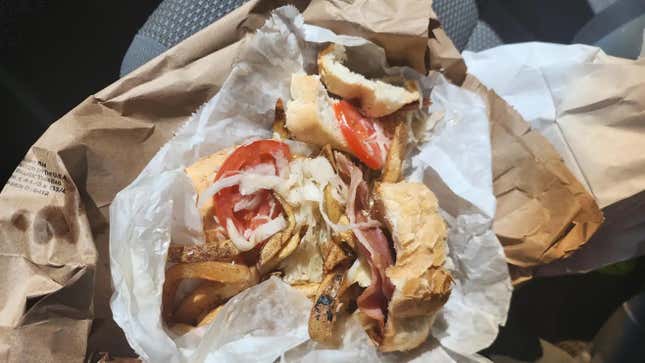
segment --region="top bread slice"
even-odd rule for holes
[[[443,218],[439,215],[437,198],[423,183],[399,182],[397,183],[381,183],[376,186],[374,193],[377,210],[382,220],[391,232],[396,252],[396,262],[386,270],[386,274],[396,288],[389,303],[387,319],[383,340],[380,347],[381,351],[406,351],[414,348],[426,341],[436,313],[446,302],[450,294],[452,281],[451,276],[443,267],[445,261],[447,232]]]
[[[359,99],[362,111],[369,117],[380,117],[388,115],[398,110],[405,105],[420,100],[419,92],[410,85],[408,89],[390,84],[379,80],[370,80],[360,74],[351,71],[343,64],[347,58],[345,47],[337,44],[331,44],[318,55],[318,68],[322,81],[330,92],[346,99]]]
[[[286,126],[295,139],[320,146],[330,144],[333,148],[350,152],[348,145],[338,125],[333,109],[334,101],[329,96],[319,77],[315,75],[293,74],[291,82],[291,100],[287,103],[286,112]]]

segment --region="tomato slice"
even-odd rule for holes
[[[249,230],[253,230],[270,219],[276,218],[282,211],[280,204],[268,190],[261,190],[248,197],[259,198],[259,202],[253,207],[234,212],[235,205],[244,198],[239,191],[239,186],[235,185],[221,190],[213,196],[216,216],[220,225],[226,228],[227,220],[230,218],[240,233]],[[258,140],[238,147],[228,156],[216,174],[215,181],[263,163],[272,163],[277,168],[276,157],[282,158],[288,161],[292,159],[288,145],[276,140]]]
[[[290,160],[291,156],[289,148],[285,143],[275,140],[258,140],[237,147],[228,157],[221,166],[216,175],[215,180],[220,179],[224,174],[228,175],[257,165],[263,163],[270,162],[275,165],[275,160],[274,155],[281,154],[286,160]]]
[[[333,106],[336,118],[337,118],[341,131],[347,142],[350,148],[357,157],[371,169],[379,170],[383,167],[386,155],[380,146],[377,139],[379,136],[375,127],[375,120],[362,115],[355,106],[345,100],[341,100]]]

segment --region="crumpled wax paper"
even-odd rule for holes
[[[111,304],[115,320],[122,328],[131,346],[146,361],[185,362],[258,361],[313,361],[340,362],[362,360],[379,361],[483,361],[476,352],[488,346],[496,337],[498,326],[505,323],[511,295],[511,286],[502,248],[491,229],[495,206],[492,189],[490,139],[484,104],[476,95],[447,83],[441,76],[423,77],[416,75],[427,95],[434,86],[431,96],[437,117],[421,132],[423,141],[413,153],[408,170],[408,179],[424,181],[437,195],[449,227],[447,266],[456,281],[450,299],[437,317],[431,338],[422,348],[406,354],[379,354],[354,318],[348,318],[341,348],[333,350],[320,348],[308,338],[307,324],[311,302],[278,278],[271,278],[231,299],[211,324],[178,337],[167,329],[161,319],[161,298],[167,250],[171,240],[184,243],[203,243],[195,193],[182,169],[204,156],[254,137],[270,137],[275,103],[278,98],[288,99],[291,74],[312,67],[320,41],[333,41],[358,47],[349,51],[374,56],[366,66],[373,67],[384,64],[381,50],[361,38],[337,36],[328,30],[303,24],[302,17],[294,7],[283,7],[275,11],[263,27],[245,40],[247,44],[219,93],[203,106],[158,153],[135,180],[117,195],[110,209],[110,254],[114,293]]]
[[[645,254],[645,216],[642,212],[645,199],[645,107],[645,58],[633,60],[608,56],[599,48],[582,44],[569,45],[532,42],[505,45],[477,53],[463,52],[469,73],[474,75],[486,86],[491,88],[520,113],[533,127],[541,132],[557,149],[567,166],[594,197],[605,214],[606,221],[593,238],[582,248],[567,258],[538,268],[538,274],[552,275],[585,272]]]

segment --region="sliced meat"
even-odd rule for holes
[[[371,319],[371,325],[375,326],[380,334],[377,335],[382,336],[385,326],[385,313],[387,310],[387,300],[382,291],[382,282],[381,275],[376,267],[372,264],[370,264],[371,270],[371,283],[361,294],[357,299],[357,305],[362,313],[369,319]]]
[[[392,295],[394,287],[385,272],[388,267],[393,265],[394,261],[387,237],[379,226],[365,229],[354,228],[353,231],[359,242],[359,252],[363,254],[370,265],[372,280],[371,285],[366,288],[356,301],[361,312],[371,319],[371,323],[377,327],[380,337],[384,330],[388,302]],[[336,159],[341,177],[348,179],[350,184],[347,205],[347,214],[352,224],[368,222],[369,191],[360,169],[342,153],[336,153]]]

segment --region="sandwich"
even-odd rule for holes
[[[339,345],[344,319],[355,314],[373,342],[382,352],[406,351],[416,348],[428,338],[434,318],[449,296],[453,279],[444,267],[446,248],[446,226],[440,214],[437,198],[425,184],[401,181],[409,138],[409,123],[405,114],[419,105],[421,98],[415,87],[404,81],[393,83],[367,78],[346,68],[345,48],[332,44],[318,55],[319,75],[293,74],[291,81],[291,99],[276,104],[273,138],[252,140],[205,157],[184,170],[197,194],[197,205],[202,219],[204,244],[186,246],[179,241],[171,242],[162,299],[162,315],[167,325],[178,335],[212,321],[228,299],[271,276],[277,276],[313,301],[308,325],[310,337],[324,346]]]
[[[397,183],[383,183],[377,186],[374,196],[378,213],[390,233],[396,255],[396,262],[386,270],[386,276],[391,282],[394,288],[387,309],[387,321],[384,329],[381,350],[388,351],[409,350],[423,343],[427,338],[435,315],[449,297],[452,279],[449,273],[444,269],[446,242],[446,226],[438,211],[438,202],[433,193],[423,184],[417,183],[401,182]]]

